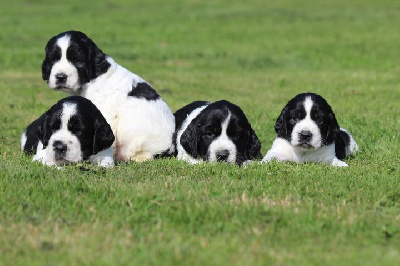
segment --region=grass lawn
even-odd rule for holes
[[[215,0],[165,1],[159,0],[137,1],[41,1],[0,1],[0,265],[106,265],[110,264],[155,265],[282,265],[298,264],[315,265],[399,265],[400,255],[400,5],[397,1],[382,0],[270,1],[255,0],[241,1]],[[104,169],[88,164],[69,166],[59,170],[34,163],[20,151],[20,135],[26,126],[66,94],[50,90],[41,78],[41,65],[47,40],[54,35],[70,29],[82,30],[119,63],[150,82],[174,111],[193,100],[230,100],[243,108],[261,141],[264,156],[275,137],[274,123],[285,103],[297,93],[311,91],[323,95],[333,108],[340,125],[352,132],[362,151],[346,161],[351,167],[338,168],[317,164],[272,163],[244,168],[223,164],[192,165],[173,159],[163,159],[140,163],[122,163],[111,169]]]

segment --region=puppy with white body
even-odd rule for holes
[[[319,95],[312,93],[302,93],[291,99],[283,109],[276,122],[275,129],[277,136],[273,143],[271,148],[261,162],[267,162],[273,159],[281,161],[291,161],[299,163],[310,162],[319,162],[341,167],[348,166],[342,159],[358,150],[358,145],[350,134],[344,129],[340,128],[331,107],[324,98]]]
[[[174,142],[176,146],[175,154],[178,159],[185,160],[191,163],[196,163],[204,161],[208,161],[212,162],[221,161],[242,165],[244,162],[255,159],[261,156],[260,152],[261,146],[260,142],[242,110],[236,105],[228,101],[222,100],[213,103],[202,101],[196,101],[182,108],[175,112],[176,126],[176,132],[174,138]]]
[[[141,161],[154,158],[156,155],[172,153],[172,138],[175,127],[174,117],[170,109],[155,90],[143,79],[119,65],[113,59],[102,52],[91,39],[81,32],[75,31],[68,31],[55,36],[48,41],[45,49],[46,55],[42,65],[42,77],[47,82],[49,87],[55,90],[65,91],[71,95],[79,95],[91,100],[99,109],[111,127],[116,139],[114,144],[115,148],[114,153],[117,160],[126,161],[130,160]]]
[[[115,139],[110,126],[101,113],[93,103],[87,99],[77,96],[72,96],[63,99],[53,106],[45,113],[27,127],[21,138],[21,149],[28,154],[34,154],[33,161],[39,161],[46,165],[53,166],[61,166],[72,163],[88,160],[101,166],[109,167],[114,165],[112,145]]]

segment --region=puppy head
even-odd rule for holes
[[[51,38],[48,42],[45,49],[45,58],[42,64],[42,78],[47,82],[49,87],[56,90],[60,90],[72,93],[76,92],[81,89],[83,85],[89,82],[107,71],[110,65],[106,59],[106,55],[97,47],[95,43],[82,32],[74,31],[67,31]]]
[[[233,163],[242,164],[243,162],[260,156],[261,144],[243,112],[239,107],[227,101],[222,100],[209,105],[194,119],[191,122],[183,133],[180,140],[182,146],[188,154],[195,158],[200,158],[205,161],[225,161],[229,163]]]
[[[75,96],[71,96],[60,101],[45,113],[45,118],[38,129],[38,136],[46,152],[47,158],[56,165],[61,165],[78,162],[83,160],[87,160],[90,156],[110,147],[114,141],[114,136],[110,127],[101,113],[90,101],[82,97]]]
[[[325,99],[318,95],[313,93],[304,93],[296,96],[287,103],[277,120],[275,126],[275,130],[278,136],[287,140],[294,146],[305,150],[318,148],[333,143],[335,138],[339,131],[339,127],[334,114],[330,106]]]

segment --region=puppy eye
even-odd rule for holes
[[[316,122],[318,125],[322,125],[324,121],[323,118],[317,118]]]
[[[296,117],[292,117],[289,122],[293,125],[297,123],[299,119]]]
[[[205,134],[201,137],[205,140],[209,140],[215,138],[215,134],[211,132],[209,132]]]
[[[77,61],[75,64],[77,68],[81,68],[85,67],[85,63],[82,61]]]

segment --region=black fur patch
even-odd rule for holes
[[[36,153],[39,140],[38,133],[39,126],[42,124],[45,119],[46,115],[47,114],[42,114],[38,119],[34,121],[26,128],[25,133],[26,137],[26,141],[22,149],[25,153],[30,155]]]
[[[187,105],[178,110],[174,113],[176,125],[176,131],[180,128],[182,124],[189,114],[196,109],[202,106],[210,104],[209,102],[205,101],[196,101],[189,104]]]
[[[147,100],[156,100],[160,99],[160,97],[158,93],[147,83],[143,82],[139,83],[136,86],[132,86],[132,91],[128,93],[128,96],[130,96],[138,98],[143,98]]]
[[[346,156],[346,148],[349,147],[350,143],[350,136],[345,131],[341,130],[340,130],[338,135],[336,136],[335,143],[335,149],[336,157],[339,159],[344,159]]]

